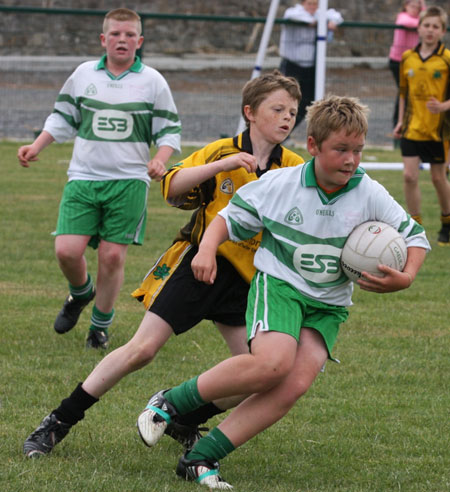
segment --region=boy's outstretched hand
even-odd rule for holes
[[[380,277],[362,271],[362,277],[357,282],[361,289],[372,292],[381,293],[387,293],[402,290],[407,288],[412,284],[413,278],[409,273],[398,271],[386,265],[379,265],[378,268],[386,276]]]

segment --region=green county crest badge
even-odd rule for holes
[[[92,83],[86,88],[85,93],[85,95],[88,96],[94,96],[97,94],[97,90],[95,85]]]
[[[303,222],[303,218],[301,212],[298,207],[293,207],[287,214],[284,219],[285,222],[289,224],[296,225],[301,225]]]

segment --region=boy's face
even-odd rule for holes
[[[423,46],[431,47],[437,45],[439,41],[444,37],[445,31],[440,18],[436,16],[431,17],[425,17],[420,24],[418,29],[419,36]]]
[[[250,123],[250,134],[252,138],[257,138],[272,144],[282,143],[287,138],[294,127],[298,106],[297,100],[293,99],[287,91],[283,89],[279,89],[268,94],[267,96],[254,111],[248,105],[244,106],[244,111]]]
[[[315,158],[315,173],[317,182],[325,189],[331,191],[346,185],[356,170],[360,162],[363,148],[365,143],[365,136],[362,134],[353,134],[347,135],[345,128],[338,131],[332,132],[328,138],[322,142],[320,149],[312,136],[308,136],[307,143],[308,152]]]
[[[133,64],[135,58],[136,50],[141,47],[144,38],[139,33],[137,21],[118,21],[111,18],[108,23],[108,27],[106,32],[101,34],[100,37],[102,46],[106,49],[107,63],[111,63],[115,65],[122,66],[127,68]]]

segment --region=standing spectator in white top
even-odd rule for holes
[[[56,101],[53,113],[47,118],[43,130],[33,143],[18,148],[18,160],[24,168],[37,159],[39,153],[54,141],[61,142],[75,137],[73,152],[68,171],[69,180],[64,189],[56,228],[55,251],[60,268],[69,283],[69,294],[53,326],[57,333],[66,333],[74,327],[84,307],[96,296],[96,301],[92,309],[91,324],[86,343],[88,347],[106,349],[108,342],[108,329],[114,317],[114,304],[123,282],[125,257],[129,244],[142,244],[145,232],[148,187],[152,178],[159,181],[166,170],[166,163],[174,151],[180,152],[181,125],[169,86],[161,74],[142,63],[136,53],[143,43],[141,19],[133,10],[122,8],[110,11],[105,17],[100,41],[106,53],[99,61],[91,61],[81,64],[66,81]],[[98,249],[98,263],[96,287],[87,267],[85,252],[88,245]],[[150,159],[150,148],[152,141],[157,146],[157,152]]]
[[[279,49],[281,58],[280,70],[284,75],[294,77],[299,82],[302,94],[302,98],[300,103],[294,128],[299,125],[306,115],[306,109],[314,99],[315,93],[316,36],[318,17],[318,0],[304,0],[285,10],[283,18],[298,22],[300,24],[283,24],[281,30],[280,45]],[[331,40],[334,31],[344,20],[341,14],[331,7],[327,12],[327,24],[329,35],[327,39]]]

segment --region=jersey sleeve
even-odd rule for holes
[[[299,5],[286,9],[284,15],[284,19],[292,20],[295,21],[308,24],[314,23],[317,20],[309,12],[305,10],[303,6]]]
[[[328,9],[326,14],[327,16],[327,21],[330,22],[330,21],[338,25],[343,24],[344,20],[340,12],[334,9],[335,8],[331,8],[329,9]]]
[[[249,183],[239,189],[233,197],[228,205],[218,213],[226,220],[229,237],[232,241],[238,242],[249,239],[253,237],[263,229],[263,222],[261,218],[263,214],[262,208],[263,202],[260,197],[266,196],[266,181],[263,176],[260,180]]]
[[[207,158],[209,145],[195,152],[185,159],[168,170],[161,182],[161,191],[164,198],[169,205],[185,210],[193,210],[199,207],[204,203],[208,201],[212,192],[214,181],[214,177],[194,187],[186,193],[173,197],[168,196],[171,181],[178,172],[183,169],[190,168],[203,165],[207,165]]]
[[[159,74],[161,79],[159,83],[159,90],[154,102],[152,126],[152,138],[157,147],[166,146],[171,146],[177,153],[181,152],[181,123],[178,115],[176,106],[169,86],[164,78]]]
[[[407,247],[418,247],[426,249],[427,251],[431,249],[423,227],[414,220],[394,199],[384,187],[375,182],[375,187],[371,197],[374,201],[375,215],[376,219],[389,224],[397,229],[404,239],[406,243]]]
[[[399,69],[399,93],[402,97],[406,98],[407,90],[407,82],[406,77],[404,71],[404,66],[406,62],[407,64],[407,60],[412,53],[412,50],[408,50],[403,53]]]
[[[419,17],[414,17],[410,15],[405,12],[402,12],[398,14],[396,21],[396,25],[400,25],[408,28],[413,29],[417,28],[419,24]]]
[[[44,126],[44,130],[51,134],[55,141],[59,143],[75,137],[79,126],[81,118],[74,91],[74,73],[67,80],[63,86],[59,94],[55,103],[53,112],[46,120]]]

